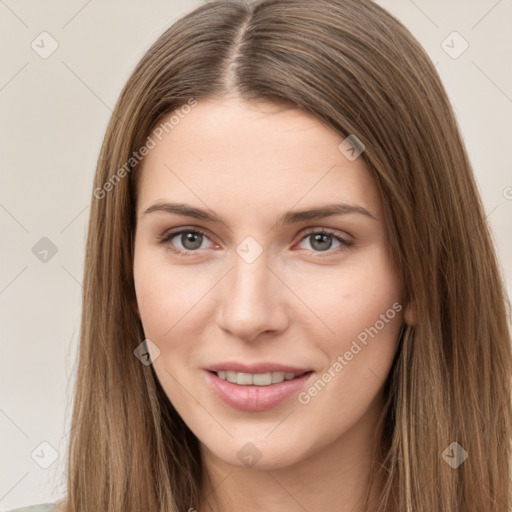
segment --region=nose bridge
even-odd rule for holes
[[[219,320],[220,325],[238,338],[253,339],[261,332],[282,329],[286,321],[281,302],[282,295],[278,288],[282,286],[268,268],[271,264],[268,257],[268,253],[264,251],[262,246],[251,237],[247,237],[244,241],[239,244],[233,257],[233,268],[227,279],[222,300],[221,312]]]
[[[263,304],[262,299],[267,298],[271,273],[268,268],[268,257],[261,255],[253,261],[245,259],[238,254],[234,257],[234,268],[232,274],[232,291],[241,301],[245,301],[250,303],[254,302]]]

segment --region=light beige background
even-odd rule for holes
[[[84,245],[94,169],[104,131],[115,102],[129,74],[150,44],[178,17],[203,2],[198,1],[170,0],[143,1],[56,0],[37,3],[23,0],[0,0],[0,33],[2,65],[0,70],[1,156],[0,214],[1,237],[0,292],[1,330],[0,381],[0,510],[59,499],[65,488],[65,462],[79,325]],[[511,0],[434,1],[420,0],[378,0],[379,4],[399,18],[422,43],[438,70],[454,106],[486,208],[510,294],[512,279],[512,155],[512,69]],[[45,60],[31,47],[32,41],[43,52],[40,34],[45,30],[58,42],[57,50]],[[43,236],[50,239],[58,251],[42,263],[31,250]],[[463,40],[450,34],[455,30],[470,45],[457,59],[447,54],[462,48]],[[52,445],[58,457],[47,470],[39,465],[51,461]],[[51,40],[45,39],[46,52]]]

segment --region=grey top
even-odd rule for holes
[[[20,508],[14,509],[8,512],[56,512],[56,503],[45,503],[47,504],[42,504],[29,506]]]

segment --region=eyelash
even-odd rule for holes
[[[200,250],[190,251],[184,251],[171,247],[170,240],[171,240],[178,235],[185,233],[199,234],[209,239],[208,234],[197,228],[192,229],[190,228],[180,228],[168,231],[159,237],[159,243],[163,245],[168,245],[168,249],[181,256],[188,257],[193,256]],[[311,228],[305,232],[299,242],[301,242],[313,234],[317,234],[330,236],[341,244],[341,246],[334,250],[318,251],[312,251],[314,254],[322,256],[326,255],[330,255],[342,252],[354,244],[352,242],[342,237],[329,230],[321,228]]]

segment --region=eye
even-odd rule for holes
[[[164,234],[160,239],[160,243],[168,246],[170,250],[181,255],[186,256],[192,255],[191,253],[196,252],[203,247],[202,246],[205,239],[209,240],[206,234],[199,230],[187,228],[180,228],[182,229],[172,230]],[[181,244],[181,248],[178,244]]]
[[[310,246],[315,253],[327,252],[329,254],[340,252],[352,245],[352,242],[334,233],[324,229],[316,230],[313,229],[307,232],[301,239],[301,243],[309,239],[310,241]],[[330,250],[333,245],[333,241],[338,244],[334,250]]]
[[[182,256],[192,256],[194,252],[199,252],[200,249],[204,249],[203,242],[210,239],[205,233],[195,228],[179,228],[165,233],[159,238],[162,245],[166,245],[171,251]],[[310,246],[315,254],[327,253],[327,255],[340,252],[352,245],[352,242],[332,232],[325,229],[310,229],[301,239],[301,243],[310,238]],[[338,244],[332,251],[333,244]]]

